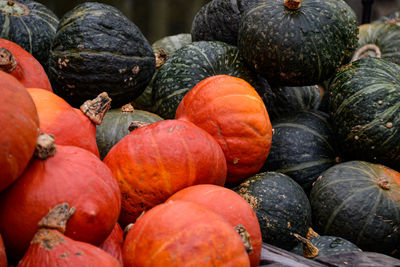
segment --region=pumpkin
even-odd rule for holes
[[[61,266],[69,267],[80,266],[95,267],[99,266],[110,267],[121,267],[122,265],[115,258],[99,248],[93,245],[84,242],[76,241],[64,235],[69,218],[76,212],[75,206],[70,209],[68,203],[63,203],[54,207],[39,223],[39,228],[33,238],[27,251],[16,267],[40,266],[44,267]]]
[[[177,267],[186,266],[201,266],[205,267],[210,266],[250,266],[249,259],[246,252],[245,247],[240,237],[231,224],[226,221],[217,214],[206,208],[198,204],[185,201],[177,200],[158,205],[145,213],[136,222],[128,233],[123,248],[124,266],[128,267],[135,266],[173,266]]]
[[[311,223],[311,209],[309,201],[303,189],[292,179],[287,175],[275,172],[263,172],[251,177],[247,179],[234,189],[238,193],[251,205],[256,214],[261,228],[262,238],[263,242],[288,250],[292,249],[298,242],[293,234],[297,234],[304,237],[307,233]]]
[[[193,88],[196,84],[205,79],[212,76],[224,74],[241,78],[245,80],[253,86],[261,97],[268,108],[271,102],[272,94],[271,90],[267,81],[253,72],[247,65],[242,58],[237,47],[218,41],[199,41],[187,45],[176,51],[165,63],[158,71],[154,79],[153,90],[153,95],[154,113],[155,113],[166,119],[170,119],[174,118],[176,110],[180,102],[187,92]]]
[[[141,213],[164,201],[174,193],[190,185],[208,183],[220,185],[224,185],[226,177],[226,165],[224,155],[219,145],[208,133],[189,122],[178,120],[164,120],[147,125],[134,130],[113,146],[103,161],[110,169],[117,180],[122,194],[122,208],[119,220],[122,227],[134,222]]]
[[[248,251],[249,259],[252,267],[256,267],[259,266],[260,260],[262,241],[260,228],[257,217],[252,208],[239,194],[227,188],[220,186],[208,184],[201,185],[197,185],[188,187],[181,190],[172,195],[167,201],[173,201],[180,200],[192,202],[203,206],[220,215],[234,227],[242,224],[249,234],[250,242],[250,247]]]
[[[3,240],[1,236],[1,233],[0,236],[0,266],[4,266],[4,267],[8,266],[6,253]]]
[[[242,79],[226,75],[217,75],[208,78],[197,84],[182,100],[178,107],[176,114],[177,119],[190,121],[212,135],[221,147],[224,152],[228,169],[227,180],[227,185],[233,185],[238,184],[244,179],[258,172],[264,164],[269,152],[272,140],[272,129],[268,114],[263,101],[252,86]]]
[[[59,21],[58,17],[48,8],[44,5],[38,2],[29,0],[0,0],[0,27],[2,30],[0,34],[0,38],[3,38],[12,41],[20,46],[32,55],[38,60],[45,70],[47,69],[50,47],[56,32]]]
[[[339,159],[333,131],[327,114],[320,111],[313,111],[301,111],[284,117],[272,122],[272,126],[274,130],[273,140],[269,155],[263,166],[263,171],[275,171],[285,174],[289,176],[302,186],[308,194],[311,189],[312,183],[316,180],[321,173],[336,163]]]
[[[2,135],[0,139],[0,191],[5,189],[21,175],[33,155],[39,131],[39,121],[37,111],[34,103],[23,85],[11,75],[0,70],[0,98],[4,101],[0,107],[0,125],[2,129]]]
[[[118,9],[105,4],[94,2],[86,2],[77,6],[64,15],[61,19],[51,48],[49,64],[49,73],[56,92],[74,106],[78,106],[86,100],[94,98],[102,92],[107,92],[113,101],[112,106],[116,108],[133,100],[141,94],[150,81],[155,70],[155,58],[151,46],[138,27],[121,13]]]
[[[121,266],[123,265],[122,250],[123,245],[124,241],[124,233],[121,227],[118,223],[116,223],[112,231],[108,237],[106,239],[99,247],[114,257],[120,262]]]
[[[336,138],[344,155],[346,160],[363,160],[380,163],[396,169],[400,164],[400,134],[397,130],[400,125],[399,115],[400,113],[400,108],[398,104],[400,99],[400,66],[386,60],[373,57],[362,58],[347,65],[337,72],[329,86],[329,111],[332,118]]]
[[[400,11],[396,11],[388,15],[380,17],[371,23],[389,22],[395,22],[399,23],[400,21]]]
[[[310,199],[312,208],[313,226],[317,232],[323,235],[330,235],[342,237],[352,242],[363,250],[377,252],[394,256],[400,252],[400,233],[399,229],[400,221],[400,173],[380,164],[375,164],[363,161],[348,161],[334,166],[322,173],[312,189]]]
[[[65,201],[78,210],[68,222],[65,234],[72,239],[99,245],[105,240],[112,230],[119,216],[121,200],[119,188],[110,170],[99,158],[89,151],[78,147],[57,145],[56,151],[52,145],[52,141],[48,135],[41,135],[39,139],[36,154],[45,159],[33,158],[24,172],[15,183],[0,194],[0,228],[9,256],[15,259],[19,259],[29,247],[29,243],[38,229],[37,223],[55,205]],[[48,158],[50,152],[56,153]]]
[[[0,70],[7,72],[13,76],[21,82],[25,87],[30,88],[41,88],[46,90],[53,91],[48,77],[44,69],[40,64],[31,54],[26,51],[20,46],[15,43],[5,39],[0,39]]]
[[[319,84],[333,75],[338,68],[349,61],[357,45],[358,23],[354,11],[342,0],[331,1],[309,0],[273,0],[269,1],[263,1],[249,9],[242,17],[238,33],[238,45],[240,53],[251,67],[266,78],[270,84],[281,86],[299,86]]]

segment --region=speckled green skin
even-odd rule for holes
[[[319,252],[315,258],[331,255],[339,254],[343,252],[360,251],[360,250],[356,245],[349,241],[345,239],[339,237],[333,236],[318,236],[320,237],[310,238],[311,243],[318,248]],[[304,244],[300,243],[290,251],[294,253],[303,256],[303,245]]]
[[[336,151],[336,146],[333,132],[327,114],[320,111],[301,111],[271,122],[274,130],[273,139],[269,155],[263,166],[262,170],[273,171],[283,173],[289,176],[302,186],[308,195],[311,188],[312,184],[322,172],[335,164],[335,159],[338,155]]]
[[[356,16],[352,9],[342,0],[304,0],[300,8],[293,11],[286,8],[283,4],[284,0],[265,1],[250,9],[243,15],[238,35],[238,45],[240,52],[249,64],[266,78],[271,85],[288,86],[299,86],[319,84],[334,74],[337,68],[349,61],[357,45],[358,24]]]
[[[112,99],[112,106],[116,108],[133,100],[141,94],[150,81],[155,70],[155,57],[151,46],[135,24],[128,19],[118,10],[111,6],[94,2],[87,2],[77,6],[69,12],[61,19],[52,47],[50,58],[50,76],[54,91],[74,106],[78,106],[88,99],[92,99],[100,93],[106,91]]]
[[[125,136],[129,134],[130,132],[128,128],[132,121],[137,121],[151,123],[163,120],[162,118],[155,114],[145,111],[139,110],[135,110],[132,112],[121,112],[120,109],[112,109],[107,112],[103,120],[102,124],[96,127],[96,141],[99,149],[101,160],[105,157],[110,149]]]
[[[297,243],[296,239],[293,237],[292,233],[296,233],[302,236],[306,236],[311,220],[311,207],[306,195],[300,186],[292,179],[286,175],[274,172],[260,173],[246,180],[234,190],[249,202],[256,214],[261,228],[263,242],[270,244],[289,250],[293,248]]]
[[[0,0],[0,38],[7,39],[19,45],[34,56],[46,70],[47,68],[51,44],[56,32],[59,20],[53,12],[45,6],[37,2],[28,0],[23,0],[13,1],[15,2],[13,6],[7,4],[8,0]],[[20,5],[25,5],[27,9],[25,9]]]
[[[237,47],[218,41],[198,41],[185,46],[175,52],[158,71],[155,77],[153,87],[153,94],[154,112],[167,120],[174,118],[176,110],[180,102],[186,93],[202,80],[211,76],[222,74],[229,75],[241,78],[245,80],[255,88],[263,100],[268,109],[273,98],[273,94],[267,81],[249,68],[240,55]]]
[[[322,235],[330,235],[339,236],[352,242],[362,249],[368,251],[374,251],[390,255],[396,248],[400,251],[400,181],[387,178],[389,183],[390,190],[385,190],[379,187],[377,183],[380,177],[386,176],[378,170],[378,165],[369,163],[362,161],[350,161],[333,166],[322,174],[322,178],[317,181],[311,192],[310,201],[311,201],[313,221],[313,227],[315,231]]]
[[[398,170],[400,165],[400,66],[391,62],[382,59],[369,57],[358,60],[344,67],[336,74],[329,87],[329,110],[334,122],[335,133],[341,149],[347,159],[365,160],[384,164]]]
[[[397,11],[393,13],[388,15],[389,16],[383,16],[372,22],[373,23],[378,23],[383,22],[394,19],[400,19],[400,11]],[[400,21],[397,23],[400,24]]]

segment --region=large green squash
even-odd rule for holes
[[[117,9],[109,5],[93,2],[87,2],[77,6],[62,17],[52,45],[50,60],[50,76],[56,92],[74,106],[78,106],[87,99],[91,99],[105,90],[112,99],[112,106],[115,108],[133,100],[141,94],[150,81],[155,70],[155,57],[151,46],[135,24],[128,19]]]
[[[349,161],[333,166],[323,173],[312,189],[310,198],[312,209],[313,227],[319,234],[339,236],[352,242],[364,250],[378,252],[394,256],[399,256],[400,250],[400,173],[379,164],[374,164],[363,161]]]
[[[46,70],[47,68],[51,44],[56,32],[59,21],[56,15],[49,9],[45,6],[35,1],[27,0],[20,0],[16,1],[8,0],[0,0],[0,38],[7,39],[19,45],[35,57],[42,65]]]
[[[271,85],[292,86],[314,85],[322,82],[334,74],[337,68],[349,61],[357,45],[358,24],[356,15],[350,7],[342,0],[323,1],[319,0],[306,0],[302,1],[288,0],[269,0],[252,7],[242,16],[238,34],[238,45],[240,52],[253,69],[262,74]],[[285,7],[294,2],[301,2],[301,7]]]
[[[349,64],[344,67],[336,74],[329,87],[329,111],[334,122],[335,134],[341,149],[347,159],[352,159],[363,160],[380,163],[399,170],[400,162],[400,133],[398,130],[400,126],[400,66],[386,60],[373,57],[366,58],[362,58]]]
[[[305,193],[299,185],[292,179],[288,176],[277,172],[264,172],[251,177],[234,189],[238,193],[251,205],[257,216],[261,229],[263,242],[270,244],[289,250],[293,248],[298,242],[293,234],[305,236],[311,223],[311,209],[309,201]]]
[[[153,94],[154,112],[162,117],[166,119],[174,118],[176,110],[180,102],[186,93],[190,90],[199,82],[211,76],[222,74],[228,75],[244,79],[255,88],[263,100],[267,108],[269,107],[272,99],[272,92],[267,81],[263,78],[251,70],[240,55],[237,47],[218,41],[200,41],[188,44],[175,52],[158,71],[154,79],[153,90]]]

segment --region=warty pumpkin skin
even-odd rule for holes
[[[2,130],[0,141],[0,191],[7,187],[21,175],[33,155],[39,131],[39,120],[35,104],[23,85],[11,75],[0,70],[0,96],[2,100],[0,107],[0,126]]]
[[[258,172],[264,164],[270,150],[272,139],[272,128],[266,108],[263,101],[252,86],[242,79],[226,75],[217,75],[208,78],[200,82],[190,91],[184,97],[178,107],[176,114],[176,119],[189,121],[211,134],[219,144],[224,152],[227,164],[228,171],[227,178],[227,184],[232,185],[238,184],[244,179]]]
[[[206,267],[216,266],[237,267],[243,267],[250,266],[249,259],[246,252],[245,247],[240,237],[231,225],[217,214],[202,206],[191,202],[177,200],[161,204],[151,209],[138,219],[126,236],[123,249],[124,267],[139,266],[144,266],[163,267],[167,266],[182,267],[195,267],[199,266]]]
[[[122,227],[134,222],[140,214],[158,204],[163,203],[166,199],[179,190],[191,185],[209,183],[223,186],[226,178],[226,166],[224,154],[216,141],[208,133],[189,122],[178,120],[164,120],[147,125],[134,130],[120,141],[112,148],[104,159],[105,164],[109,167],[117,180],[122,194],[122,208],[119,221]]]
[[[114,257],[123,265],[122,250],[123,245],[124,241],[124,232],[119,224],[120,223],[116,223],[112,231],[105,241],[99,246],[102,249]]]

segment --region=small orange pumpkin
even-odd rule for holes
[[[122,250],[123,245],[124,241],[124,233],[121,227],[118,223],[116,223],[111,233],[107,238],[99,247],[113,256],[123,265]]]
[[[0,265],[1,267],[5,267],[8,266],[6,253],[5,250],[3,239],[2,238],[0,233]]]

